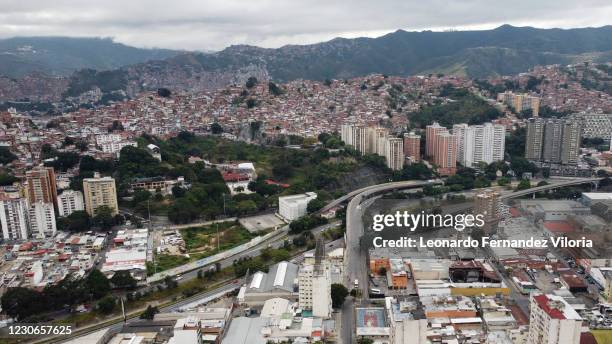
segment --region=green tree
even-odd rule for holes
[[[211,124],[210,129],[210,131],[214,134],[220,134],[224,132],[223,128],[219,123],[215,122],[216,123]]]
[[[0,146],[0,164],[7,164],[17,159],[17,156],[11,152],[9,148],[7,147],[2,146],[1,148]]]
[[[324,201],[319,198],[316,198],[308,202],[307,207],[307,212],[311,213],[317,211],[321,209],[326,205],[325,201]]]
[[[158,307],[149,305],[144,312],[140,315],[140,319],[145,319],[150,320],[154,319],[155,314],[159,313],[159,311]]]
[[[133,289],[137,286],[137,282],[132,276],[129,271],[125,270],[123,271],[117,271],[110,280],[111,284],[116,287],[118,288],[129,289]]]
[[[245,84],[246,88],[250,89],[251,88],[252,88],[258,84],[258,79],[255,77],[249,77]]]
[[[113,296],[109,295],[100,300],[97,304],[97,307],[101,314],[108,314],[112,313],[115,308],[116,304],[116,300]]]
[[[4,186],[11,185],[15,182],[19,180],[19,179],[12,175],[4,172],[0,172],[0,186]]]
[[[248,98],[246,102],[246,105],[248,109],[255,108],[253,107],[257,106],[257,100],[253,98]]]
[[[522,179],[519,183],[515,189],[515,191],[518,191],[527,189],[531,188],[531,182],[527,179]]]
[[[34,315],[44,311],[44,303],[40,293],[28,288],[17,287],[15,288],[9,288],[2,296],[1,300],[2,310],[7,314],[12,317],[22,320],[32,315]]]
[[[347,288],[343,285],[341,284],[335,283],[331,285],[331,292],[332,304],[333,308],[340,308],[344,302],[345,298],[348,296],[349,292]]]
[[[110,229],[115,223],[115,219],[113,215],[113,211],[110,207],[106,206],[101,206],[96,208],[94,212],[95,214],[92,219],[92,224],[101,228],[104,230]]]
[[[90,273],[85,280],[85,285],[87,289],[90,294],[94,299],[98,299],[109,293],[111,289],[110,282],[106,276],[101,272],[97,269],[93,269]]]
[[[274,95],[277,96],[282,95],[284,92],[284,90],[282,89],[277,85],[273,82],[271,80],[268,84],[269,92]]]
[[[497,183],[499,186],[503,186],[511,184],[510,183],[510,179],[507,177],[500,177],[497,181]]]
[[[71,232],[82,232],[90,230],[91,226],[91,219],[89,215],[86,211],[75,211],[69,215],[65,217],[59,217],[57,220],[57,225],[58,229]]]

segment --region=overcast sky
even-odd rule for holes
[[[338,36],[350,38],[361,36],[375,37],[399,29],[411,30],[488,29],[507,23],[517,26],[532,26],[546,28],[596,27],[611,24],[612,12],[612,0],[503,0],[303,0],[101,0],[0,0],[0,37],[27,36],[88,36],[111,37],[119,42],[140,47],[157,47],[193,50],[218,50],[233,44],[247,44],[268,47],[277,47],[287,44],[306,44],[328,40]]]

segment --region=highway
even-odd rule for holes
[[[346,240],[345,257],[346,285],[350,290],[353,286],[356,279],[358,282],[358,288],[361,292],[361,300],[367,300],[368,296],[368,267],[366,259],[367,250],[361,249],[360,240],[364,233],[364,228],[362,220],[362,216],[363,208],[361,203],[371,197],[378,194],[395,190],[414,188],[420,188],[429,185],[439,185],[443,183],[441,180],[430,180],[428,181],[411,181],[395,182],[376,185],[357,190],[352,192],[352,196],[337,199],[337,205],[351,197],[352,199],[347,206],[346,219]],[[342,330],[341,337],[343,343],[352,343],[355,331],[354,310],[352,298],[348,298],[346,303],[342,308]],[[353,301],[357,304],[360,302],[359,298]]]

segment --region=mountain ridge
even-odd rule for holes
[[[323,80],[328,79],[342,79],[372,74],[382,74],[404,76],[434,73],[454,74],[474,78],[516,74],[528,70],[536,65],[567,64],[591,59],[596,62],[612,61],[612,24],[596,28],[548,29],[503,25],[491,30],[453,31],[411,31],[399,30],[374,38],[335,38],[325,42],[301,45],[285,45],[279,48],[264,48],[246,44],[232,45],[218,52],[160,51],[159,55],[169,54],[164,58],[157,58],[154,51],[139,52],[142,61],[121,66],[113,70],[114,80],[125,78],[125,82],[109,84],[97,79],[97,75],[109,77],[109,73],[71,73],[67,88],[73,90],[67,93],[63,89],[61,94],[76,95],[74,90],[89,90],[96,87],[107,90],[116,84],[130,96],[141,91],[163,87],[174,89],[205,90],[243,83],[251,76],[283,82],[299,79]],[[0,100],[11,98],[11,93],[2,92],[2,85],[10,85],[12,81],[0,80]],[[129,49],[130,47],[106,39],[107,48]],[[12,97],[27,98],[28,94],[13,92]],[[79,79],[79,74],[88,77],[85,81]],[[19,66],[12,66],[17,71]]]

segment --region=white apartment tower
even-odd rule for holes
[[[31,237],[41,239],[52,237],[57,232],[54,208],[52,203],[36,202],[30,206],[28,214],[29,216],[30,229]]]
[[[93,178],[85,178],[83,181],[85,208],[90,216],[94,216],[96,209],[102,206],[107,206],[112,210],[112,214],[114,215],[118,214],[118,206],[115,181],[112,177],[100,177],[99,173],[95,173]]]
[[[457,124],[453,126],[453,133],[457,138],[457,161],[467,167],[473,167],[482,162],[489,164],[495,161],[503,160],[505,147],[505,130],[504,126],[490,123],[484,123],[486,124],[469,126],[466,124]]]
[[[71,214],[75,211],[81,211],[85,209],[84,204],[84,200],[83,195],[80,191],[70,190],[66,190],[57,197],[58,201],[58,205],[59,215],[63,217]]]
[[[298,278],[299,291],[298,296],[299,306],[304,309],[312,311],[313,316],[326,319],[330,317],[332,311],[331,288],[331,281],[330,270],[323,260],[324,258],[324,244],[319,240],[315,249],[315,256],[313,261],[312,256],[306,258],[299,271]]]
[[[20,240],[28,238],[28,208],[26,199],[20,198],[10,198],[5,195],[0,195],[0,223],[2,230],[2,239],[7,240]]]
[[[386,144],[385,156],[388,167],[393,170],[401,170],[403,167],[405,158],[404,155],[403,139],[399,138],[388,138]]]

